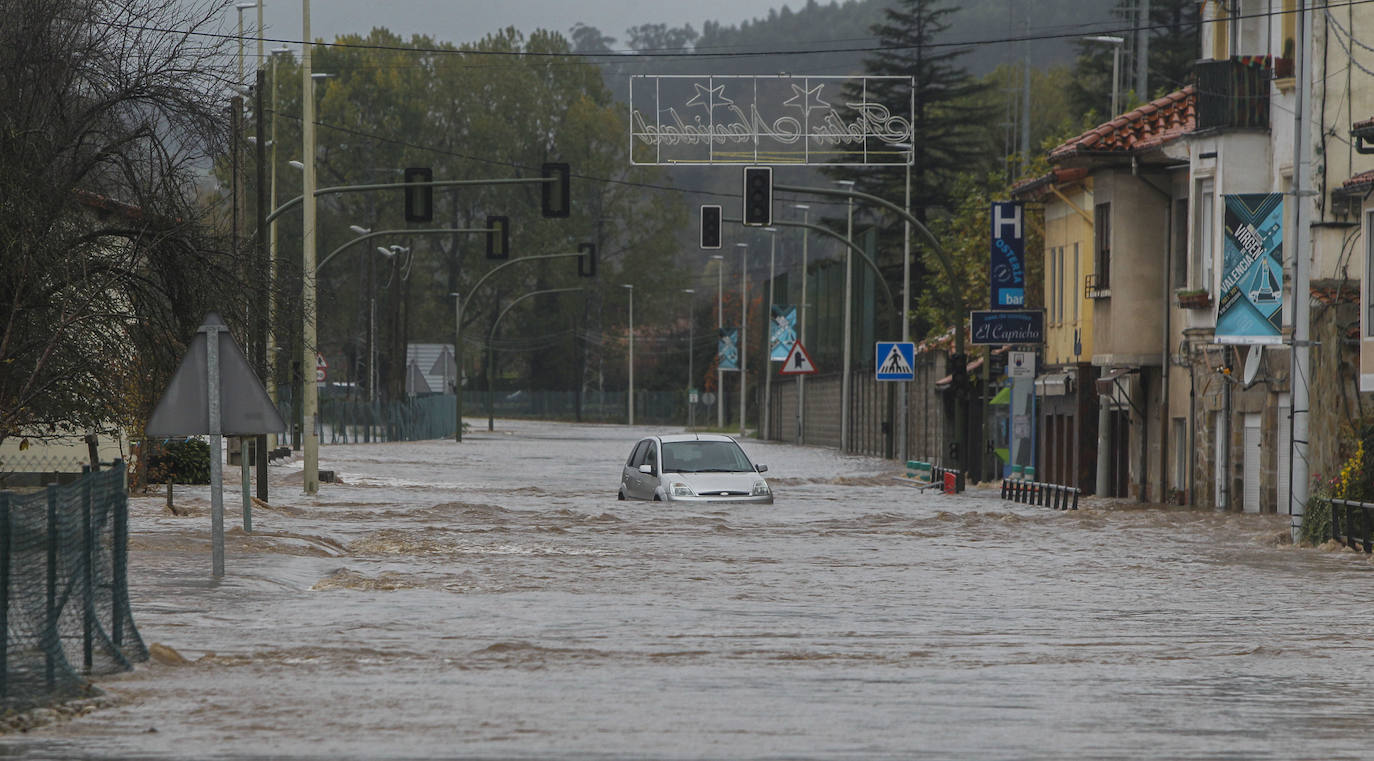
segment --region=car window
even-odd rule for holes
[[[740,447],[734,441],[684,441],[663,444],[663,472],[691,473],[696,472],[745,472],[753,470],[753,465]]]
[[[658,470],[657,466],[658,462],[656,448],[651,440],[650,442],[645,442],[649,445],[645,453],[644,464],[650,465],[656,474]]]
[[[630,468],[637,468],[644,460],[645,451],[650,442],[648,440],[640,441],[632,451],[627,463]]]

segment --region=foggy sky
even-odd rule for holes
[[[509,25],[526,33],[541,27],[565,33],[578,21],[600,28],[602,33],[617,39],[616,48],[627,48],[625,28],[655,22],[677,27],[689,22],[699,33],[703,21],[718,21],[728,26],[767,15],[770,8],[781,8],[785,3],[795,10],[805,4],[805,0],[563,0],[311,0],[310,11],[312,37],[333,40],[338,34],[364,34],[379,25],[406,38],[413,34],[426,34],[440,41],[458,43],[474,41]],[[295,0],[264,0],[264,38],[300,41],[303,4]],[[242,12],[245,34],[251,37],[256,18],[255,7]],[[231,6],[226,25],[237,25],[237,13]],[[268,43],[268,49],[281,43]]]

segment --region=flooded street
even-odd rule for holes
[[[252,536],[239,526],[237,485],[226,487],[227,577],[211,583],[207,487],[178,487],[174,517],[162,496],[132,499],[130,577],[134,616],[144,640],[179,652],[99,683],[116,705],[24,734],[0,737],[0,758],[389,759],[432,758],[785,759],[1352,759],[1369,757],[1368,724],[1374,710],[1371,565],[1360,555],[1285,546],[1287,517],[1093,506],[1067,513],[1001,501],[994,487],[949,497],[896,483],[895,463],[744,440],[752,459],[768,465],[775,505],[710,506],[616,501],[619,468],[643,428],[498,421],[498,429],[451,441],[322,447],[321,466],[339,475],[314,498],[301,495],[299,462],[272,466],[273,508],[254,510]]]

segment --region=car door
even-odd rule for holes
[[[655,496],[661,477],[661,470],[659,466],[659,451],[658,442],[654,440],[649,440],[647,449],[644,454],[644,464],[652,468],[650,473],[640,473],[644,490],[644,498],[652,500]]]
[[[648,440],[641,440],[634,448],[623,469],[622,482],[622,488],[627,498],[644,499],[652,497],[652,492],[646,497],[644,493],[644,475],[639,470],[639,466],[644,463],[646,452],[652,443]]]

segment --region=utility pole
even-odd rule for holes
[[[1149,102],[1148,88],[1150,7],[1150,0],[1139,0],[1138,14],[1136,32],[1136,88],[1137,100]]]
[[[1301,222],[1309,194],[1306,190],[1306,179],[1311,166],[1309,138],[1310,125],[1305,113],[1307,109],[1310,77],[1310,33],[1306,4],[1303,0],[1296,15],[1295,54],[1295,72],[1297,81],[1294,111],[1293,183],[1295,252],[1294,256],[1292,360],[1292,413],[1290,462],[1292,471],[1290,482],[1290,528],[1294,544],[1300,539],[1309,485],[1308,450],[1311,366],[1310,313],[1310,232]]]

